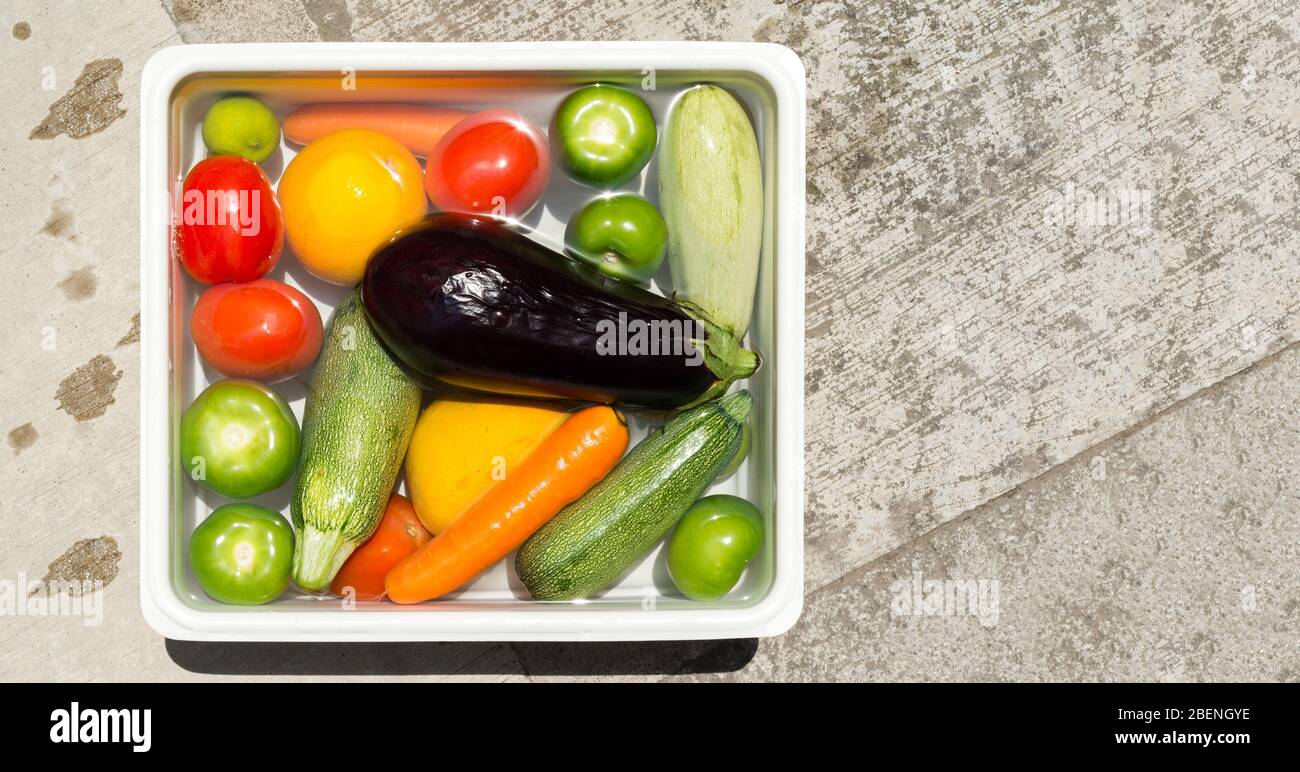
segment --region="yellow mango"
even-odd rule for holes
[[[406,483],[416,512],[425,527],[434,534],[439,534],[531,454],[567,417],[568,411],[560,407],[541,403],[494,400],[490,398],[457,397],[437,399],[429,405],[418,420],[406,457]]]

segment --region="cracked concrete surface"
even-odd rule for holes
[[[929,680],[1300,681],[1300,593],[1295,574],[1300,555],[1300,498],[1295,477],[1300,450],[1300,409],[1293,398],[1300,373],[1300,347],[1294,346],[1245,373],[1198,393],[1149,423],[1077,456],[1069,462],[809,595],[801,623],[786,637],[761,642],[754,660],[731,677],[747,680],[793,679]],[[977,601],[912,603],[918,582],[924,599],[929,581],[996,582],[996,592],[970,593]]]
[[[1,477],[0,578],[38,575],[79,540],[110,537],[121,547],[99,628],[60,618],[0,618],[4,678],[400,678],[1079,679],[1299,679],[1295,383],[1300,316],[1300,180],[1294,148],[1300,147],[1300,16],[1292,3],[1054,2],[666,2],[417,3],[377,0],[127,2],[113,6],[19,1],[0,10],[7,118],[0,145],[7,196],[0,199],[0,282],[25,289],[11,304],[12,334],[0,343],[9,461]],[[138,323],[136,203],[137,111],[140,68],[154,50],[174,43],[267,40],[506,40],[511,39],[716,39],[773,41],[793,47],[808,68],[807,608],[793,632],[775,640],[640,645],[212,646],[165,642],[143,625],[136,602]],[[925,581],[996,586],[997,620],[956,613],[941,596],[926,614]],[[921,614],[901,613],[912,581],[919,586]]]

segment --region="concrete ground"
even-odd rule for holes
[[[0,340],[1,417],[8,457],[0,482],[0,580],[89,575],[104,581],[102,625],[67,616],[0,616],[0,678],[78,680],[236,678],[978,680],[1300,680],[1300,412],[1294,384],[1300,375],[1300,162],[1300,17],[1293,3],[1064,2],[661,2],[432,3],[373,0],[18,2],[0,11],[6,118],[0,137],[0,286],[11,287],[8,334]],[[791,633],[774,639],[679,644],[205,645],[162,640],[141,621],[137,600],[138,248],[136,197],[139,71],[155,49],[185,42],[285,40],[713,39],[774,41],[794,48],[808,68],[807,508],[805,613]]]

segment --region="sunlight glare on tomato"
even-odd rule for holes
[[[208,288],[199,299],[191,319],[191,332],[197,348],[204,361],[227,377],[252,379],[272,383],[291,377],[304,370],[315,361],[322,344],[322,320],[313,302],[299,290],[277,281],[264,278],[243,284],[220,284]]]
[[[178,209],[174,213],[175,228],[174,243],[183,266],[195,280],[205,284],[250,281],[261,277],[275,267],[281,254],[284,238],[283,216],[268,177],[258,165],[241,156],[215,156],[200,161],[186,176]]]
[[[493,110],[467,118],[451,130],[433,151],[426,176],[426,183],[430,199],[440,210],[473,212],[511,217],[522,216],[536,204],[549,180],[550,162],[548,146],[538,130],[509,111]]]

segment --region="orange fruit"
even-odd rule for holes
[[[377,248],[386,243],[397,230],[423,216],[427,210],[421,167],[408,148],[383,133],[365,129],[346,129],[329,134],[306,145],[291,161],[279,182],[278,197],[285,216],[285,232],[293,253],[308,271],[325,281],[350,286],[360,281],[370,257]]]

